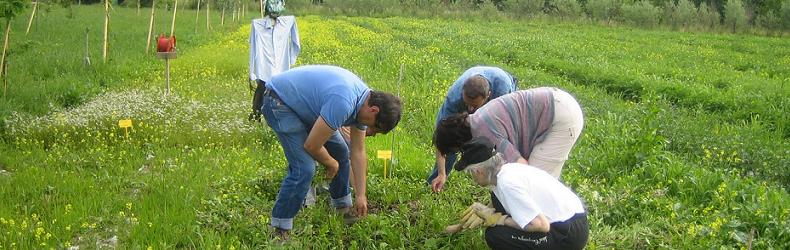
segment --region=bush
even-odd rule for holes
[[[741,1],[739,0],[728,0],[725,9],[725,14],[724,24],[728,29],[732,29],[733,32],[743,31],[747,26],[747,19],[745,10]]]
[[[787,1],[787,0],[783,2],[779,15],[781,19],[781,24],[785,30],[790,30],[790,1]]]
[[[516,1],[509,1],[508,8],[515,12],[521,16],[531,16],[543,13],[544,0],[520,0]]]
[[[616,20],[619,16],[620,6],[620,2],[617,0],[589,0],[585,7],[589,16],[594,19],[604,21],[609,21]]]
[[[658,24],[658,17],[660,13],[659,8],[654,6],[648,1],[642,1],[631,4],[627,4],[622,7],[622,15],[626,22],[630,24],[645,27],[652,27]]]
[[[581,16],[582,12],[582,8],[580,4],[575,0],[554,0],[550,3],[551,12],[555,15],[564,18],[573,18]]]
[[[755,23],[761,27],[771,30],[780,30],[782,27],[782,23],[779,17],[775,14],[774,15],[774,11],[772,11],[759,16],[758,16]]]
[[[687,0],[678,0],[677,4],[676,4],[674,9],[675,13],[675,19],[674,23],[680,27],[688,27],[692,26],[695,22],[695,17],[697,10],[695,6],[691,1]]]
[[[701,4],[697,11],[698,24],[708,29],[711,29],[715,27],[720,24],[720,16],[716,9],[712,8],[706,4]]]

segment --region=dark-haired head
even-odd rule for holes
[[[371,90],[368,102],[368,106],[374,107],[378,107],[378,112],[375,117],[375,125],[377,132],[385,134],[395,128],[401,119],[402,111],[402,105],[400,100],[398,97],[386,92],[377,91]]]
[[[442,155],[458,151],[463,144],[472,139],[471,130],[470,126],[467,120],[468,114],[466,113],[459,114],[450,116],[440,121],[435,131],[433,139],[433,144]]]

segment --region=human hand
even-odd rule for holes
[[[446,181],[446,175],[439,174],[434,180],[433,179],[431,185],[433,193],[434,192],[441,192]]]
[[[356,216],[358,217],[362,217],[366,216],[368,211],[367,202],[366,196],[361,196],[357,198],[355,202],[355,208]]]
[[[325,179],[328,181],[331,180],[336,176],[339,171],[339,163],[335,160],[333,159],[331,164],[326,166],[325,165],[326,171]]]

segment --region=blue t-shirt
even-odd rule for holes
[[[320,115],[334,131],[343,126],[354,126],[365,131],[367,127],[357,121],[356,118],[370,92],[369,88],[358,76],[347,70],[339,67],[326,65],[314,65],[297,67],[276,75],[266,84],[268,88],[275,92],[284,104],[291,108],[303,122],[311,127]]]
[[[467,107],[463,100],[463,86],[466,80],[471,77],[476,75],[480,75],[488,81],[491,94],[487,102],[501,96],[515,91],[516,87],[513,79],[511,75],[502,69],[496,67],[476,66],[467,70],[453,83],[448,92],[446,98],[437,115],[436,125],[443,119],[452,115],[459,114],[466,111]]]

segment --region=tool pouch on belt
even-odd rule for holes
[[[261,112],[262,101],[263,95],[266,89],[265,86],[265,82],[256,78],[256,87],[253,95],[252,102],[252,111],[249,116],[248,120],[255,120],[260,122]]]

